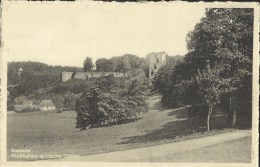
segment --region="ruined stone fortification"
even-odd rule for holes
[[[64,82],[70,80],[72,77],[73,72],[62,72],[61,77],[62,82]]]
[[[117,72],[75,72],[77,73],[71,72],[62,72],[61,77],[62,82],[65,82],[71,79],[78,79],[85,80],[90,78],[94,78],[111,77],[118,77],[118,78],[122,77],[126,77],[127,75],[127,73]]]
[[[151,53],[148,55],[147,56],[149,63],[149,78],[152,79],[153,79],[155,75],[158,71],[158,70],[161,66],[165,64],[167,57],[168,56],[167,53],[163,52],[159,52],[157,53]]]
[[[61,77],[61,81],[64,82],[65,82],[71,79],[79,79],[83,80],[91,78],[95,78],[110,77],[118,77],[118,78],[127,76],[127,73],[121,72],[74,72],[62,72]],[[166,63],[167,55],[168,57],[167,53],[163,52],[154,52],[147,55],[147,56],[149,63],[149,78],[152,79],[153,79],[159,68]]]

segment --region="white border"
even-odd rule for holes
[[[199,5],[204,6],[210,8],[216,7],[221,8],[254,8],[254,29],[253,68],[253,107],[253,116],[252,123],[253,121],[252,131],[253,135],[252,140],[252,163],[227,163],[229,164],[221,163],[118,163],[84,162],[63,162],[47,161],[41,162],[37,161],[33,162],[16,162],[6,161],[7,143],[7,131],[6,127],[7,123],[7,115],[6,111],[7,105],[7,65],[6,56],[4,52],[3,53],[2,81],[1,85],[2,93],[2,97],[3,101],[1,107],[1,125],[1,165],[8,166],[153,166],[167,166],[165,167],[172,166],[226,166],[242,167],[247,166],[258,166],[258,120],[259,116],[258,111],[258,104],[259,86],[258,82],[259,78],[259,7],[257,3],[241,3],[227,2],[223,3],[217,2],[210,3],[200,2],[193,3],[185,2],[151,2],[139,3],[127,2],[123,3],[113,2],[110,3],[106,2],[94,2],[84,1],[68,2],[64,1],[60,2],[55,1],[53,2],[32,2],[20,1],[12,2],[4,0],[4,1],[1,5],[3,11],[6,4],[19,3],[32,3],[42,5],[92,5],[93,7],[96,5],[112,5],[116,7],[120,5],[168,5],[173,4],[179,6],[188,5]],[[4,35],[2,33],[2,38]],[[4,17],[3,22],[4,24]]]

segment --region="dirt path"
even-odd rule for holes
[[[137,149],[128,150],[102,154],[98,154],[89,156],[83,156],[76,158],[72,158],[62,159],[62,161],[66,160],[67,161],[93,161],[114,162],[118,162],[137,161],[141,159],[148,159],[165,156],[177,153],[206,147],[223,143],[234,140],[239,139],[246,137],[251,136],[251,130],[239,130],[233,132],[215,135],[197,139],[190,140],[179,142],[149,147]]]

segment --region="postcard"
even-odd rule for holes
[[[259,46],[259,7],[257,3],[219,3],[157,2],[133,3],[79,1],[71,2],[50,2],[2,1],[1,57],[1,165],[6,166],[251,166],[258,166],[258,150]]]

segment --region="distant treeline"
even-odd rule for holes
[[[61,72],[68,71],[74,72],[78,72],[83,71],[83,66],[82,68],[65,66],[66,67],[58,66],[53,66],[38,62],[33,62],[30,61],[26,62],[12,62],[8,63],[8,85],[15,85],[19,83],[20,85],[15,88],[16,94],[19,95],[28,95],[41,88],[52,87],[58,84],[61,80]],[[96,71],[129,71],[133,69],[139,69],[139,68],[143,69],[146,75],[148,75],[148,62],[143,58],[139,58],[138,56],[127,54],[126,55],[115,57],[109,59],[103,58],[96,60]],[[18,75],[18,71],[21,66],[23,70],[19,79]],[[81,63],[84,64],[84,62]]]
[[[66,101],[66,96],[72,97],[77,96],[83,92],[86,88],[92,85],[95,81],[82,81],[74,79],[65,83],[61,83],[61,73],[65,71],[78,72],[84,71],[84,62],[82,62],[83,68],[75,67],[71,67],[53,66],[38,62],[33,62],[29,61],[27,62],[12,62],[8,63],[8,89],[9,93],[8,102],[8,109],[12,110],[12,106],[14,105],[15,98],[21,96],[26,96],[31,99],[36,100],[36,103],[44,99],[51,99],[55,103],[56,107],[61,109],[63,107],[64,97]],[[140,58],[137,56],[129,54],[122,55],[124,56],[113,57],[109,59],[101,58],[96,61],[96,69],[92,69],[92,71],[127,71],[130,77],[132,72],[139,70],[143,71],[146,76],[148,76],[148,63],[145,58]],[[65,108],[70,109],[74,109],[74,107],[67,104],[65,104]],[[23,71],[18,78],[18,71],[21,67]],[[93,61],[91,58],[89,60]],[[73,98],[75,102],[75,98]],[[94,64],[93,62],[90,63]]]
[[[124,54],[126,55],[115,57],[113,57],[109,59],[103,58],[97,59],[95,63],[96,67],[96,70],[100,72],[101,71],[106,71],[108,72],[113,71],[117,72],[128,71],[132,69],[135,69],[142,68],[148,76],[148,63],[145,58],[141,58],[135,55],[129,54]]]
[[[36,62],[32,62],[28,61],[30,62],[12,62],[8,63],[8,85],[15,85],[20,83],[20,84],[16,89],[17,93],[20,95],[24,95],[32,93],[35,90],[37,90],[41,88],[55,86],[59,81],[60,83],[60,76],[61,72],[66,71],[82,71],[82,68],[74,67],[73,67],[51,66],[43,63]],[[20,68],[20,66],[23,70],[19,79],[18,75],[18,71]]]

